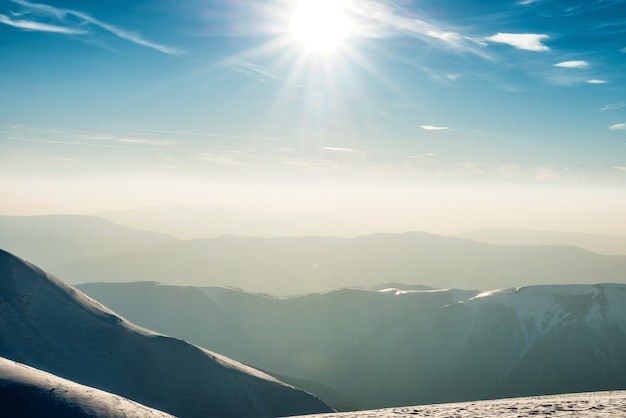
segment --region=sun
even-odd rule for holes
[[[291,32],[292,38],[298,42],[308,51],[322,53],[328,53],[340,47],[353,29],[352,23],[345,12],[345,1],[337,0],[301,0],[291,20]]]

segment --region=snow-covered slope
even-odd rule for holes
[[[23,363],[73,381],[123,396],[145,405],[183,417],[230,417],[277,416],[330,411],[328,407],[312,395],[284,384],[269,376],[222,356],[193,345],[137,327],[70,286],[30,264],[0,250],[0,356]]]
[[[408,417],[412,416],[438,418],[468,418],[472,417],[493,418],[514,418],[535,416],[550,417],[626,417],[626,391],[615,391],[613,392],[596,392],[546,396],[514,398],[471,402],[425,405],[343,413],[337,413],[308,416],[308,418],[367,418]]]
[[[97,389],[79,384],[36,369],[17,362],[5,359],[0,357],[0,415],[8,417],[33,418],[48,417],[79,418],[160,418],[173,417],[168,414],[145,406],[116,395]]]

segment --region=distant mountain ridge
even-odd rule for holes
[[[400,286],[377,291],[347,289],[301,297],[275,298],[225,288],[160,285],[155,283],[93,283],[79,286],[83,291],[105,302],[139,323],[176,335],[273,373],[293,378],[336,408],[372,409],[385,407],[573,392],[626,389],[626,284],[567,285],[545,285],[503,289],[487,292],[464,290],[416,290]],[[306,381],[319,383],[325,388],[308,387]]]
[[[545,245],[562,246],[573,245],[599,254],[612,255],[626,255],[626,237],[613,235],[555,231],[541,231],[529,229],[494,228],[454,234],[453,236],[498,245],[515,245],[520,246]]]
[[[249,367],[220,355],[177,339],[165,336],[134,325],[72,287],[32,265],[4,251],[0,251],[0,356],[17,361],[70,380],[120,395],[139,403],[182,417],[265,417],[303,413],[326,412],[331,410],[315,397]]]
[[[373,228],[350,220],[327,214],[261,213],[214,205],[202,206],[182,205],[162,206],[141,207],[136,209],[99,212],[94,215],[134,229],[158,231],[185,239],[194,239],[211,238],[228,234],[259,237],[322,235],[356,236],[368,233]]]
[[[399,234],[377,234],[348,238],[309,236],[305,237],[261,238],[226,236],[209,239],[178,241],[138,251],[83,260],[56,267],[52,272],[73,283],[101,281],[156,281],[173,284],[214,285],[232,286],[250,291],[281,295],[304,294],[331,290],[341,287],[366,287],[384,282],[417,283],[436,288],[466,288],[487,290],[496,288],[547,283],[571,283],[626,282],[626,256],[599,255],[574,247],[537,246],[531,247],[499,246],[420,232]]]
[[[89,257],[93,257],[142,249],[169,242],[176,241],[174,237],[159,233],[133,230],[100,218],[82,215],[5,216],[0,214],[0,248],[18,255],[35,263],[43,268],[48,269],[54,266]]]

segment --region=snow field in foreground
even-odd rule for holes
[[[393,408],[367,411],[362,411],[313,415],[307,417],[324,418],[367,418],[390,417],[410,417],[408,416],[439,418],[492,417],[506,418],[535,417],[626,417],[626,391],[612,391],[608,392],[597,392],[544,396],[492,400]]]

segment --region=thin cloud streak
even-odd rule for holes
[[[541,40],[549,39],[549,36],[545,34],[534,34],[526,33],[522,34],[510,33],[496,33],[498,34],[485,38],[485,39],[492,42],[507,44],[517,49],[537,52],[550,51],[549,47],[543,44]]]
[[[65,20],[68,16],[72,16],[81,20],[83,24],[89,24],[100,28],[120,38],[136,44],[142,46],[154,49],[163,53],[171,55],[182,55],[183,51],[179,49],[155,43],[147,40],[143,38],[137,33],[125,30],[116,26],[105,23],[87,14],[69,9],[63,9],[39,3],[33,3],[23,0],[10,0],[13,2],[40,14],[51,16],[59,20]],[[67,32],[56,32],[59,33],[69,33]],[[71,34],[79,34],[75,32]]]
[[[626,106],[626,103],[622,102],[618,102],[620,103],[608,104],[606,105],[601,108],[600,111],[604,111],[615,110],[622,108],[625,106]]]
[[[424,125],[420,126],[421,129],[431,131],[439,131],[450,130],[450,128],[449,127],[437,126],[427,125]]]
[[[33,31],[47,32],[71,35],[76,35],[87,34],[88,31],[61,26],[25,20],[12,20],[7,16],[3,14],[0,14],[0,23],[17,28]]]
[[[626,130],[626,123],[618,123],[616,124],[610,125],[608,129],[611,130]]]
[[[581,60],[577,61],[566,61],[555,64],[554,65],[555,67],[568,68],[584,68],[589,66],[589,63],[586,61]]]
[[[486,53],[481,49],[487,45],[482,39],[466,36],[435,23],[424,20],[414,16],[396,13],[395,9],[380,1],[368,1],[360,4],[358,8],[354,8],[353,12],[365,20],[376,22],[383,28],[383,32],[389,30],[403,33],[411,36],[420,37],[425,40],[432,39],[436,39],[442,42],[445,46],[458,51],[467,52],[471,52],[488,59]],[[364,35],[381,36],[375,29],[372,33],[367,33]]]
[[[606,84],[607,82],[606,80],[596,79],[589,79],[591,80],[586,80],[586,83],[591,84]]]

